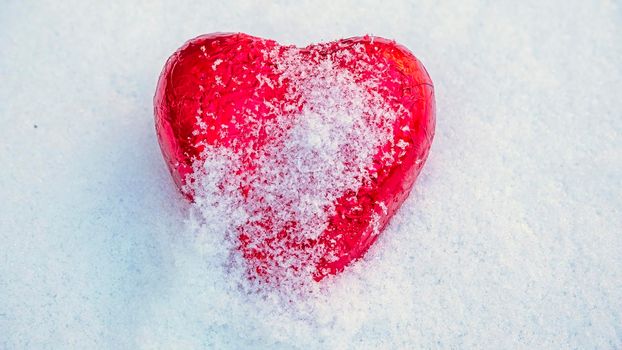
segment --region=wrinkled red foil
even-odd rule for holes
[[[282,53],[284,48],[274,41],[250,36],[242,33],[234,34],[215,33],[201,36],[189,41],[169,58],[160,76],[154,101],[157,134],[164,157],[175,182],[181,190],[187,176],[192,170],[192,163],[200,158],[205,144],[234,148],[242,147],[250,142],[261,148],[268,136],[264,133],[257,136],[243,129],[244,125],[235,122],[236,115],[245,110],[257,111],[256,115],[265,118],[274,118],[263,101],[272,98],[285,99],[289,81],[274,89],[258,82],[256,76],[261,75],[278,79],[274,64],[261,53],[275,49]],[[313,277],[318,281],[328,274],[338,273],[353,260],[360,258],[377,238],[369,224],[374,214],[380,215],[380,231],[384,228],[408,195],[427,157],[434,134],[435,112],[433,84],[424,67],[409,50],[393,41],[377,37],[365,36],[312,45],[299,49],[303,55],[334,55],[333,60],[342,68],[350,71],[361,80],[379,79],[382,89],[377,89],[399,116],[393,128],[395,140],[403,139],[409,142],[403,152],[395,152],[393,162],[379,161],[391,146],[387,144],[368,167],[378,171],[378,177],[363,184],[356,193],[347,193],[336,202],[336,214],[330,219],[328,227],[317,240],[287,244],[292,249],[302,249],[313,244],[325,244],[338,260],[320,259]],[[244,257],[253,263],[257,274],[262,275],[261,261],[269,258],[271,252],[249,249],[242,226],[239,247]],[[193,132],[198,129],[196,116],[199,109],[217,116],[204,132]],[[367,60],[368,71],[356,71],[353,63],[334,54],[346,50],[358,60]],[[352,47],[356,44],[363,45],[365,54],[359,53]],[[386,210],[378,206],[379,201],[386,204]],[[216,83],[215,74],[220,75],[221,83]],[[185,195],[192,200],[192,192]],[[280,239],[288,240],[285,233]]]

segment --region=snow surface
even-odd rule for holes
[[[0,7],[0,349],[89,348],[337,349],[409,348],[622,348],[622,100],[622,7],[609,1],[438,2],[298,1],[217,2],[41,1],[1,1]],[[213,31],[240,31],[298,45],[369,33],[398,40],[422,59],[436,85],[437,132],[428,161],[410,197],[365,259],[322,286],[324,293],[286,306],[274,298],[239,293],[224,269],[213,264],[227,254],[207,235],[194,235],[188,205],[176,191],[158,148],[153,125],[152,100],[157,78],[166,58],[188,38]]]

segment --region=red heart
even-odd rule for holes
[[[218,34],[200,36],[188,42],[169,58],[160,77],[154,102],[156,123],[160,146],[175,182],[189,199],[213,196],[202,205],[225,207],[223,220],[230,220],[237,247],[246,260],[250,278],[258,277],[277,283],[293,276],[311,276],[316,280],[340,271],[349,263],[365,253],[406,198],[427,157],[434,133],[435,109],[432,82],[422,64],[404,47],[383,38],[366,36],[298,48],[243,34]]]

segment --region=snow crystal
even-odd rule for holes
[[[470,349],[622,349],[622,155],[622,99],[622,26],[619,3],[612,1],[552,1],[491,2],[475,0],[438,2],[400,1],[201,1],[10,1],[2,1],[0,13],[0,328],[0,349],[408,349],[429,348]],[[285,301],[271,293],[248,294],[223,237],[198,233],[225,231],[224,215],[243,221],[248,213],[232,210],[233,202],[206,203],[216,209],[194,211],[177,192],[159,150],[153,124],[152,99],[158,75],[167,57],[186,40],[204,32],[237,31],[300,45],[369,33],[395,39],[420,57],[434,81],[437,101],[437,131],[429,158],[412,193],[365,258],[340,275],[323,281],[304,302]],[[312,149],[326,135],[321,123],[316,123],[316,139],[291,139],[293,147]],[[235,155],[223,153],[211,160],[210,169],[224,169],[236,161]],[[218,171],[203,179],[205,188],[222,180]],[[346,113],[340,123],[350,123]]]
[[[298,245],[317,240],[329,225],[329,218],[335,215],[335,202],[349,192],[357,192],[365,179],[370,180],[368,168],[381,147],[392,139],[392,126],[396,119],[395,114],[375,91],[379,88],[372,82],[358,83],[353,73],[334,64],[331,56],[323,57],[312,63],[296,48],[290,48],[281,56],[277,49],[264,53],[276,66],[278,81],[272,82],[269,77],[256,77],[269,86],[280,84],[285,80],[290,82],[285,99],[289,104],[276,106],[280,101],[264,101],[278,116],[271,122],[255,122],[253,134],[264,128],[269,130],[270,142],[258,151],[249,146],[236,153],[231,152],[228,166],[222,167],[222,153],[218,147],[207,146],[201,157],[204,162],[196,160],[188,191],[197,199],[198,214],[207,223],[215,220],[228,225],[223,231],[214,231],[212,227],[202,225],[197,235],[218,235],[237,241],[237,230],[243,227],[248,247],[269,253],[274,259],[257,262],[250,268],[265,271],[269,284],[277,284],[291,292],[309,283],[315,283],[312,278],[315,268],[322,257],[332,258],[321,243],[315,243],[311,249],[295,250],[286,246],[292,243]],[[257,153],[256,171],[250,176],[241,160]],[[277,239],[277,235],[284,231],[288,232],[288,242]],[[240,197],[240,188],[250,188],[246,198],[230,199]],[[242,210],[245,216],[229,215],[233,210]],[[368,224],[379,230],[378,217]],[[256,120],[254,113],[243,117],[249,120]],[[219,210],[224,203],[229,203],[232,207]],[[265,247],[267,239],[273,241],[269,248]],[[265,221],[270,223],[271,229],[265,229]],[[222,181],[212,181],[215,175]],[[291,228],[292,219],[297,225]],[[402,140],[398,147],[404,147]]]
[[[224,61],[221,59],[216,59],[212,65],[212,70],[216,71],[215,70],[217,69],[218,65],[219,65]],[[203,47],[205,46],[201,46],[201,49],[205,48]]]

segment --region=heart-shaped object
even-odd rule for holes
[[[216,33],[193,38],[169,58],[160,77],[154,102],[157,133],[163,154],[175,182],[186,196],[207,210],[220,213],[214,220],[226,222],[225,229],[245,259],[250,277],[277,283],[298,276],[310,276],[317,280],[340,271],[348,264],[365,253],[406,198],[427,157],[434,133],[435,113],[433,84],[424,67],[406,48],[386,39],[368,36],[352,38],[298,48],[243,34]]]

